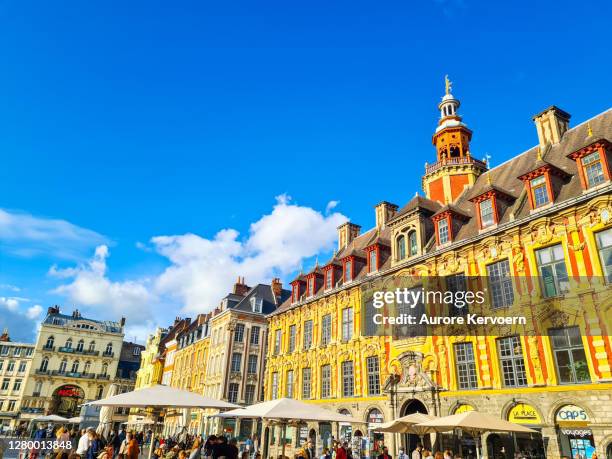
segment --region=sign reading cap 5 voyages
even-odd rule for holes
[[[559,409],[556,415],[556,420],[562,422],[568,423],[569,422],[586,422],[590,421],[590,417],[585,410],[575,405],[565,405]]]

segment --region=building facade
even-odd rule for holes
[[[123,342],[122,345],[116,374],[111,388],[108,394],[119,394],[129,392],[134,390],[138,371],[140,366],[142,352],[145,350],[145,346],[130,342]],[[112,421],[112,428],[118,430],[122,424],[128,422],[129,408],[117,408],[113,410]]]
[[[25,343],[11,342],[8,331],[6,328],[0,337],[0,432],[13,431],[21,425],[19,413],[22,407],[22,401],[25,389],[27,376],[30,370],[34,352],[34,345]]]
[[[474,409],[533,428],[538,434],[513,438],[499,434],[485,436],[483,451],[491,456],[520,451],[533,457],[589,457],[595,450],[601,458],[612,452],[612,346],[609,329],[612,305],[609,288],[612,277],[612,197],[611,172],[612,109],[570,129],[570,115],[554,106],[533,117],[539,144],[492,169],[486,160],[476,159],[470,148],[472,133],[459,114],[459,100],[452,95],[449,82],[440,106],[440,120],[432,138],[436,153],[434,163],[426,164],[423,185],[425,195],[412,198],[402,207],[384,201],[375,207],[375,228],[364,233],[354,222],[339,227],[339,249],[331,261],[295,278],[291,298],[271,314],[265,399],[287,396],[312,400],[369,422],[367,432],[346,429],[332,434],[346,437],[372,455],[382,440],[396,451],[400,444],[412,450],[417,438],[387,434],[382,439],[371,432],[375,423],[415,412],[446,415]],[[373,337],[359,324],[373,312],[363,296],[370,285],[399,286],[406,278],[427,279],[450,291],[465,289],[476,279],[488,279],[490,308],[516,307],[525,312],[527,322],[521,332],[500,328],[495,333],[455,335],[443,333],[409,337],[392,335]],[[291,444],[296,445],[307,435],[325,441],[330,426],[309,426],[292,433]],[[473,451],[474,441],[467,436],[447,447]],[[270,432],[272,443],[278,443],[278,433]],[[573,309],[574,315],[557,313]]]
[[[55,414],[69,418],[81,415],[81,405],[87,401],[99,399],[106,395],[115,378],[123,342],[125,318],[118,322],[108,321],[99,321],[84,317],[76,310],[70,315],[62,314],[59,307],[55,306],[48,309],[47,315],[41,324],[36,342],[31,366],[26,381],[20,415],[20,419],[26,422],[42,415]]]

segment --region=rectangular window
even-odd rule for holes
[[[14,391],[19,391],[21,388],[22,381],[21,379],[17,379],[14,381],[13,390]]]
[[[444,244],[450,241],[449,234],[448,220],[449,219],[445,218],[443,219],[438,221],[438,230],[439,244]]]
[[[238,323],[236,326],[234,336],[234,340],[235,342],[242,343],[244,339],[244,332],[245,328],[244,324]]]
[[[327,398],[331,397],[331,367],[329,364],[321,367],[321,398]]]
[[[281,337],[282,339],[281,329],[277,329],[275,332],[274,352],[275,355],[279,355],[281,351]]]
[[[584,174],[586,178],[587,185],[589,188],[597,185],[604,182],[605,178],[599,152],[595,152],[585,156],[580,160],[584,169]]]
[[[247,373],[250,374],[256,374],[257,372],[257,368],[258,356],[256,355],[251,354],[248,358]]]
[[[353,307],[349,307],[342,310],[342,340],[345,342],[351,339],[353,335]]]
[[[278,383],[279,383],[278,378],[278,373],[276,372],[275,371],[272,375],[271,396],[273,400],[278,399],[278,388],[279,390]]]
[[[578,326],[572,327],[560,328],[548,330],[551,341],[558,375],[560,383],[579,383],[590,382],[590,375],[580,332]]]
[[[519,387],[527,385],[527,380],[525,366],[520,338],[519,336],[510,336],[512,337],[501,338],[497,340],[497,345],[499,352],[500,362],[502,375],[504,386],[509,387]]]
[[[380,395],[381,388],[380,387],[380,369],[379,360],[376,356],[371,356],[366,359],[367,374],[368,380],[368,394],[371,396]]]
[[[294,380],[294,374],[293,370],[289,370],[288,372],[287,370],[286,389],[286,397],[289,398],[293,398]]]
[[[312,379],[311,368],[302,368],[302,399],[311,399],[311,383]]]
[[[547,204],[550,202],[548,193],[546,180],[545,176],[541,176],[531,180],[530,184],[534,206],[534,208],[537,208]]]
[[[239,385],[236,383],[230,383],[229,385],[228,400],[230,403],[236,403],[238,400],[238,395]]]
[[[612,228],[604,231],[598,232],[596,235],[597,243],[599,251],[599,255],[603,271],[605,278],[608,283],[612,283]]]
[[[3,380],[2,385],[0,389],[0,390],[4,391],[8,390],[10,383],[10,379],[6,378],[4,379]]]
[[[248,404],[252,404],[254,401],[255,389],[255,385],[249,384],[245,386],[245,403]]]
[[[294,324],[289,327],[289,347],[288,352],[291,353],[295,351],[296,345],[296,325]]]
[[[8,402],[7,411],[11,412],[15,410],[16,405],[16,401],[14,400],[9,400]]]
[[[325,290],[328,290],[333,288],[332,278],[333,276],[333,267],[332,267],[325,272]]]
[[[341,366],[342,374],[342,385],[343,397],[350,397],[354,396],[354,374],[353,361],[344,361]]]
[[[312,320],[308,320],[304,322],[304,326],[303,347],[305,349],[310,349],[312,345],[313,333],[313,322]]]
[[[477,389],[477,379],[475,361],[473,349],[473,344],[470,342],[465,342],[463,343],[457,343],[454,345],[456,366],[457,380],[458,389]]]
[[[466,278],[464,274],[460,273],[461,274],[450,275],[445,277],[446,286],[446,290],[453,293],[464,292],[467,290]],[[461,307],[456,306],[452,303],[449,307],[449,314],[455,316],[460,316],[468,314],[469,310],[467,303]]]
[[[494,212],[493,208],[492,199],[488,199],[483,201],[479,203],[481,223],[482,228],[485,228],[494,224]]]
[[[332,327],[331,314],[327,314],[322,317],[321,336],[321,345],[324,346],[328,345],[331,341]]]
[[[15,365],[15,361],[11,360],[8,364],[7,367],[7,371],[8,373],[12,373],[14,371]]]
[[[258,326],[253,326],[251,329],[250,344],[253,345],[259,345],[260,331],[260,327]]]
[[[231,372],[238,373],[241,371],[241,362],[242,354],[238,353],[234,353],[232,354],[231,365]]]
[[[292,303],[295,303],[299,301],[299,287],[298,285],[294,285],[292,288]]]
[[[33,355],[33,348],[27,348],[26,351],[26,357],[29,357]]]
[[[13,354],[15,357],[19,357],[21,354],[21,348],[17,347],[14,350]]]
[[[344,279],[347,283],[352,281],[353,271],[353,265],[352,260],[348,259],[345,263],[344,270]]]
[[[378,253],[376,249],[369,251],[369,272],[375,272],[378,270],[377,261],[377,257]]]
[[[563,249],[561,243],[553,246],[542,249],[536,251],[536,255],[542,291],[544,297],[553,297],[565,293],[569,291],[569,281],[565,262]]]
[[[308,288],[309,296],[313,296],[315,293],[315,279],[314,277],[310,277],[308,280]]]
[[[514,295],[512,281],[510,274],[510,270],[509,261],[507,259],[487,265],[487,272],[489,285],[489,289],[493,308],[498,308],[512,306],[514,299]]]

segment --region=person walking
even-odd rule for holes
[[[378,459],[392,459],[392,456],[388,454],[388,449],[385,445],[383,448],[382,455],[381,453],[378,457]]]
[[[127,446],[126,458],[129,459],[138,459],[138,458],[140,451],[140,447],[138,441],[132,434]]]

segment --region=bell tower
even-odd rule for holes
[[[440,120],[431,141],[436,148],[437,159],[435,163],[425,165],[425,174],[422,180],[424,192],[428,198],[444,204],[453,203],[466,187],[471,186],[479,175],[488,169],[486,163],[476,159],[471,156],[469,143],[472,137],[472,131],[466,126],[458,112],[460,101],[451,94],[452,86],[451,82],[446,75],[445,80],[445,93],[438,107],[440,111]]]

